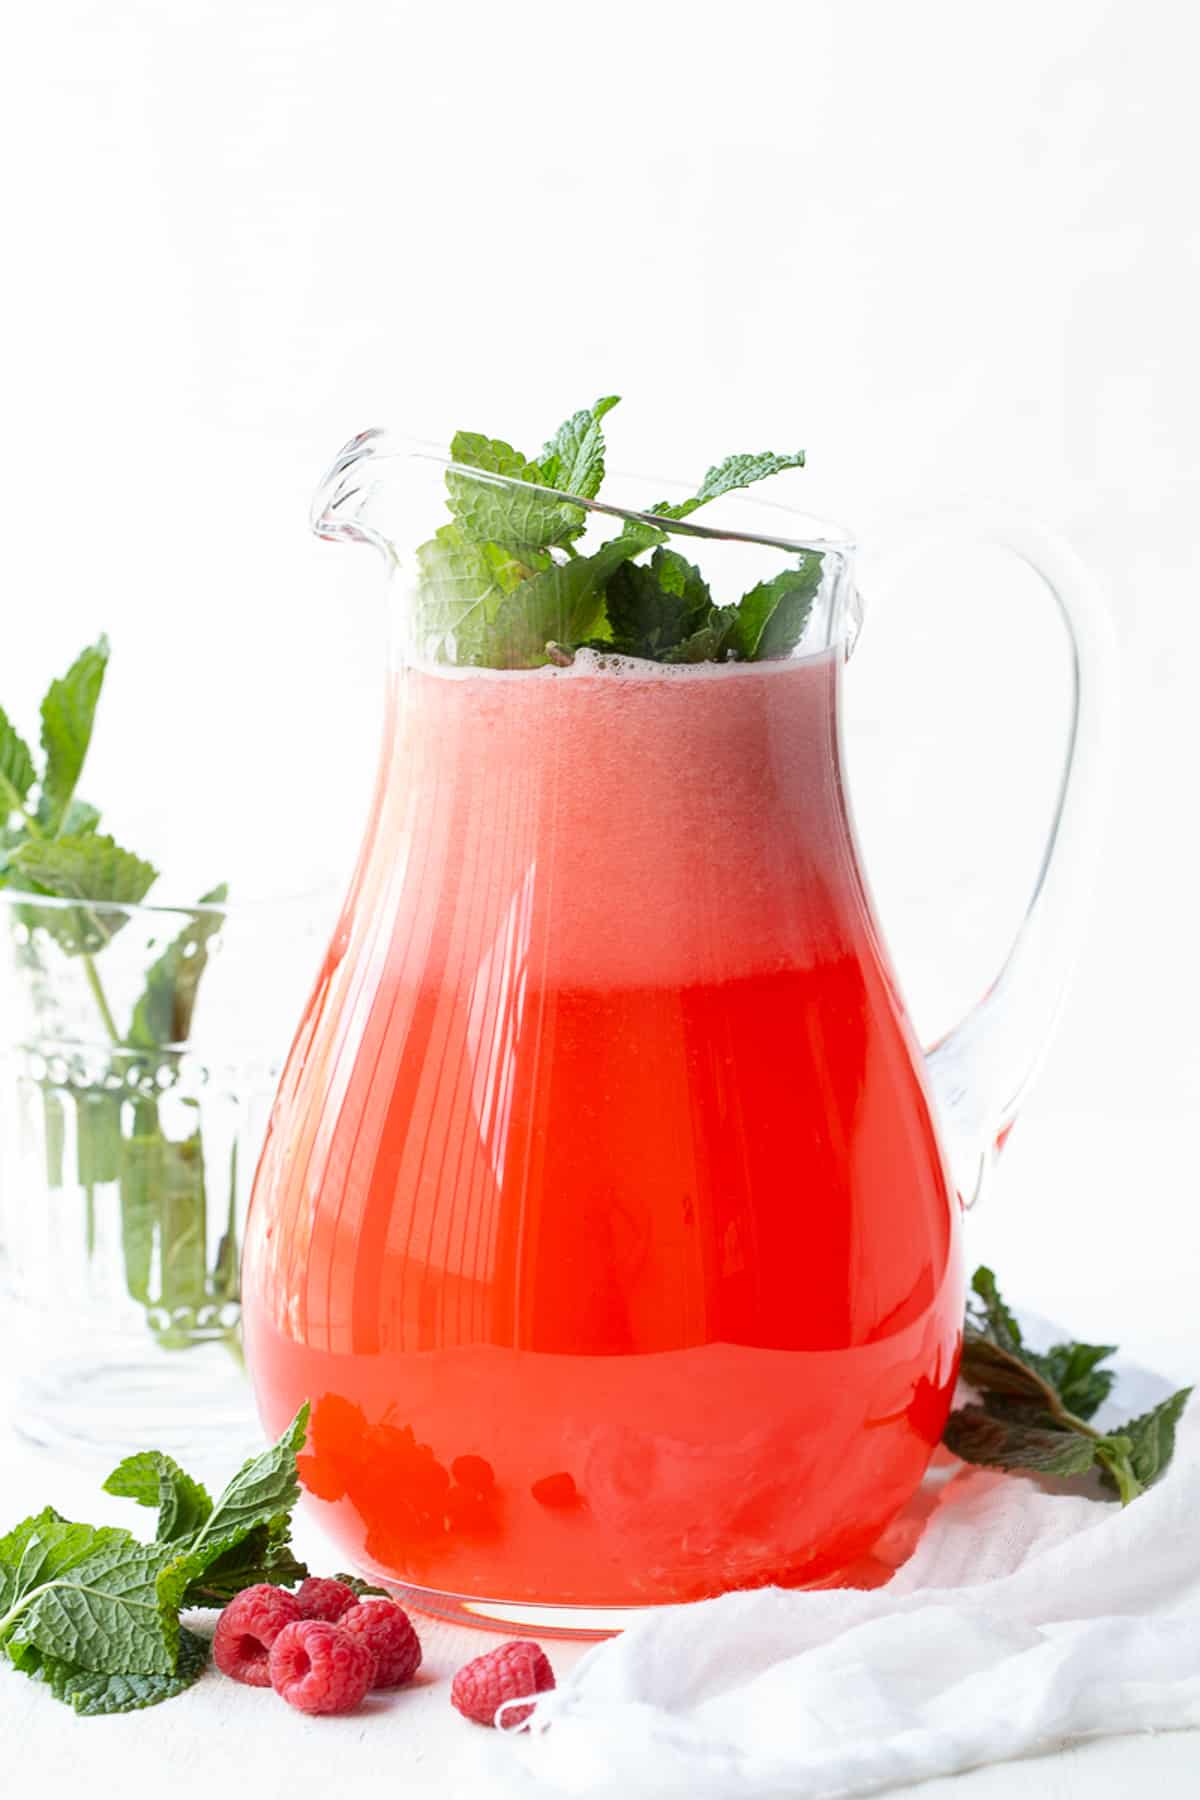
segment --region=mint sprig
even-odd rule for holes
[[[5,713],[0,712],[0,886],[24,891],[13,912],[34,937],[23,960],[40,975],[42,937],[80,963],[95,1005],[98,1026],[112,1047],[107,1071],[93,1082],[43,1083],[48,1186],[63,1186],[65,1117],[76,1118],[76,1178],[85,1192],[84,1239],[88,1255],[95,1249],[96,1187],[118,1183],[126,1289],[137,1302],[160,1305],[172,1322],[152,1327],[161,1345],[184,1348],[191,1341],[186,1318],[198,1308],[237,1299],[237,1236],[231,1185],[229,1214],[212,1269],[208,1269],[204,1147],[199,1126],[182,1142],[162,1131],[158,1102],[161,1069],[190,1036],[198,991],[214,936],[224,923],[225,885],[210,890],[150,968],[126,1027],[107,995],[99,958],[158,879],[154,866],[100,831],[101,812],[76,792],[90,746],[109,659],[108,639],[101,637],[49,686],[41,707],[42,767]]]
[[[104,1483],[105,1491],[158,1509],[158,1530],[153,1543],[143,1543],[126,1530],[66,1521],[50,1507],[23,1521],[0,1540],[0,1650],[21,1672],[46,1682],[55,1696],[86,1715],[135,1710],[178,1694],[201,1674],[207,1658],[207,1644],[180,1626],[183,1609],[224,1605],[235,1593],[262,1580],[291,1587],[309,1573],[290,1551],[291,1510],[297,1497],[296,1456],[304,1441],[309,1414],[305,1405],[276,1443],[243,1465],[214,1504],[203,1487],[162,1452],[147,1451],[125,1459]]]
[[[1026,1346],[1019,1324],[1004,1300],[991,1270],[980,1266],[973,1278],[965,1328],[961,1377],[981,1398],[951,1413],[943,1437],[948,1448],[966,1461],[1006,1470],[1024,1470],[1067,1478],[1097,1473],[1102,1483],[1128,1505],[1166,1472],[1174,1450],[1176,1427],[1193,1389],[1181,1389],[1145,1414],[1103,1433],[1088,1422],[1108,1396],[1116,1375],[1099,1366],[1115,1353],[1116,1346],[1069,1341],[1039,1353]]]
[[[466,666],[520,669],[570,661],[581,647],[662,662],[754,661],[787,656],[797,647],[809,619],[824,567],[822,552],[800,551],[794,564],[732,603],[717,604],[699,570],[665,542],[666,533],[639,519],[627,520],[620,535],[584,557],[577,548],[589,515],[580,501],[595,500],[603,483],[606,455],[602,421],[618,401],[608,395],[566,419],[533,460],[500,438],[462,431],[452,439],[446,485],[452,520],[418,548],[413,636],[417,654]],[[733,455],[710,468],[695,494],[680,502],[651,504],[646,510],[666,523],[684,519],[714,499],[804,464],[804,452]],[[647,550],[655,551],[649,565],[635,560]]]

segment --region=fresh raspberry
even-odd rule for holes
[[[570,1473],[564,1471],[546,1476],[532,1483],[530,1491],[534,1499],[544,1506],[552,1508],[570,1508],[576,1506],[580,1498],[575,1482]]]
[[[353,1636],[338,1626],[322,1620],[299,1620],[287,1626],[277,1637],[270,1652],[269,1665],[270,1682],[278,1694],[296,1709],[309,1714],[350,1713],[360,1704],[372,1684],[376,1667],[375,1655],[362,1636]]]
[[[504,1702],[553,1689],[556,1685],[553,1670],[541,1647],[529,1640],[512,1640],[469,1662],[453,1677],[451,1703],[466,1717],[486,1726],[497,1724],[496,1713]],[[500,1723],[504,1729],[516,1728],[528,1718],[533,1707],[506,1707]]]
[[[267,1584],[257,1584],[242,1591],[223,1609],[216,1626],[212,1646],[214,1661],[223,1673],[247,1685],[266,1687],[270,1685],[268,1658],[271,1647],[284,1629],[300,1618],[300,1607],[296,1597],[284,1589]]]
[[[464,1454],[454,1459],[451,1464],[451,1474],[461,1487],[479,1495],[488,1494],[495,1486],[495,1473],[490,1463],[483,1457],[473,1454]]]
[[[369,1599],[357,1604],[339,1620],[339,1628],[366,1643],[376,1656],[377,1668],[373,1684],[374,1688],[394,1688],[409,1682],[420,1664],[422,1656],[421,1644],[408,1616],[402,1607],[387,1599]]]
[[[338,1622],[347,1609],[358,1604],[357,1596],[347,1584],[334,1578],[325,1578],[308,1576],[295,1591],[300,1610],[299,1616],[304,1619],[316,1619],[331,1623]]]

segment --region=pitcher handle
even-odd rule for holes
[[[886,559],[888,564],[903,564],[926,553],[931,544],[957,540],[999,546],[1020,558],[1040,577],[1056,603],[1070,642],[1072,705],[1056,807],[1028,905],[999,973],[973,1009],[927,1052],[927,1064],[963,1205],[974,1204],[1052,1039],[1081,942],[1083,920],[1094,883],[1114,761],[1116,713],[1116,639],[1112,621],[1093,575],[1069,546],[1049,531],[1017,516],[969,514],[938,518]]]

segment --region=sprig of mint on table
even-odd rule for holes
[[[117,1082],[43,1082],[49,1186],[63,1186],[64,1104],[75,1108],[78,1180],[86,1195],[85,1231],[89,1253],[95,1240],[95,1187],[118,1182],[126,1282],[131,1298],[178,1315],[236,1298],[238,1253],[232,1203],[212,1271],[207,1268],[203,1141],[199,1127],[184,1140],[168,1138],[160,1126],[158,1071],[187,1040],[211,939],[220,928],[227,887],[223,884],[202,895],[196,910],[151,966],[124,1032],[106,993],[97,959],[129,921],[127,909],[143,900],[159,876],[155,866],[100,831],[101,812],[78,794],[109,659],[109,643],[104,636],[77,657],[64,676],[51,682],[41,705],[41,765],[6,713],[0,708],[0,886],[72,903],[64,906],[23,905],[20,916],[31,931],[43,930],[66,956],[80,960],[103,1033],[114,1051],[108,1072]],[[168,1347],[188,1343],[188,1330],[166,1325],[157,1334]],[[36,972],[39,954],[31,944],[23,957]],[[123,1101],[134,1102],[123,1130]]]
[[[951,1451],[966,1461],[1009,1471],[1026,1471],[1065,1478],[1097,1475],[1126,1505],[1161,1477],[1172,1459],[1177,1424],[1193,1389],[1184,1387],[1147,1412],[1103,1433],[1089,1423],[1111,1392],[1116,1372],[1102,1367],[1116,1352],[1116,1346],[1067,1341],[1038,1353],[1029,1348],[988,1267],[978,1268],[968,1303],[960,1377],[980,1398],[950,1414],[942,1440]]]
[[[245,1463],[214,1503],[203,1486],[162,1452],[146,1451],[126,1458],[103,1483],[106,1492],[158,1510],[154,1542],[144,1543],[126,1530],[69,1522],[49,1506],[0,1537],[0,1649],[18,1670],[47,1684],[55,1696],[86,1716],[136,1710],[179,1694],[197,1679],[208,1661],[208,1643],[179,1622],[184,1609],[221,1607],[241,1589],[263,1581],[291,1588],[309,1573],[290,1550],[291,1510],[299,1494],[295,1457],[306,1436],[308,1406],[303,1406],[276,1444]]]
[[[669,663],[760,661],[789,655],[801,638],[821,580],[823,553],[801,549],[781,573],[757,584],[733,604],[718,605],[698,568],[668,544],[668,534],[652,521],[679,521],[724,495],[804,464],[804,452],[732,455],[710,469],[694,495],[678,503],[651,502],[644,518],[627,520],[620,534],[583,556],[576,545],[588,522],[588,509],[561,496],[595,501],[606,473],[602,420],[619,401],[609,395],[567,419],[532,460],[500,439],[461,430],[452,440],[446,486],[451,520],[418,548],[414,638],[418,651],[468,666],[516,669],[570,663],[581,648]]]

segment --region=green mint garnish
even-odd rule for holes
[[[709,469],[695,495],[679,503],[660,502],[648,509],[657,515],[678,520],[684,519],[705,504],[730,492],[747,487],[789,469],[803,467],[805,463],[805,452],[799,451],[782,455],[769,452],[757,454],[735,454]]]
[[[222,1605],[245,1587],[263,1581],[291,1587],[309,1572],[290,1552],[290,1514],[298,1493],[296,1455],[304,1440],[309,1408],[303,1407],[277,1443],[247,1462],[213,1504],[203,1487],[162,1452],[144,1452],[125,1459],[104,1484],[106,1491],[158,1509],[156,1541],[144,1544],[125,1530],[69,1522],[48,1507],[0,1538],[0,1651],[21,1671],[48,1684],[54,1694],[84,1716],[134,1710],[173,1696],[191,1684],[206,1666],[207,1644],[180,1627],[181,1609]]]
[[[823,558],[819,551],[798,552],[795,564],[729,605],[716,604],[701,572],[650,524],[630,519],[616,538],[584,556],[576,544],[589,522],[586,508],[538,489],[596,500],[605,474],[604,418],[618,402],[614,395],[568,417],[534,460],[501,439],[461,431],[453,438],[446,487],[452,519],[418,548],[414,637],[417,653],[465,666],[519,669],[570,662],[578,649],[587,648],[662,662],[753,661],[787,656],[801,640],[821,578]],[[804,464],[804,453],[735,455],[710,468],[696,494],[681,502],[649,504],[646,512],[668,521],[682,520],[711,500]],[[635,561],[646,551],[655,552],[647,565]]]
[[[981,1399],[951,1413],[943,1436],[947,1446],[966,1461],[1007,1470],[1025,1470],[1067,1478],[1095,1472],[1125,1505],[1163,1475],[1173,1455],[1177,1423],[1193,1390],[1181,1389],[1147,1413],[1105,1434],[1087,1423],[1109,1395],[1115,1375],[1098,1366],[1114,1354],[1116,1346],[1066,1342],[1039,1354],[1026,1347],[1018,1322],[1004,1301],[991,1270],[981,1266],[974,1275],[966,1322],[961,1376]]]
[[[597,401],[591,409],[579,411],[561,425],[553,438],[544,446],[539,461],[546,485],[571,494],[593,499],[599,491],[605,472],[605,447],[600,421],[619,401],[619,396],[608,396]]]
[[[472,542],[500,544],[517,556],[568,543],[584,528],[584,510],[567,506],[533,490],[551,486],[539,464],[527,460],[504,441],[459,431],[450,444],[453,461],[507,478],[505,484],[476,480],[459,471],[448,471],[446,481],[450,506],[465,538]],[[531,485],[528,494],[507,484],[512,482]]]

